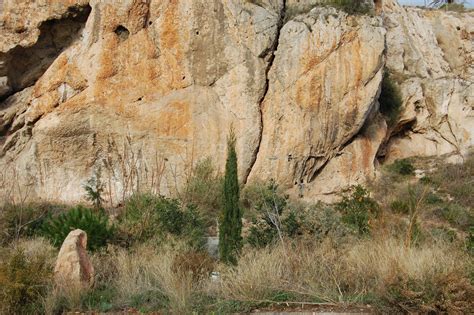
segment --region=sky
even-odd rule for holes
[[[424,4],[424,0],[398,0],[398,2],[402,4],[415,5],[422,5]],[[474,7],[474,0],[467,0],[465,4],[468,7]],[[430,0],[426,0],[427,3],[431,1]]]

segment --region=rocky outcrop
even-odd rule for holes
[[[383,73],[384,30],[378,17],[360,16],[349,16],[332,8],[316,7],[308,13],[297,17],[285,24],[281,31],[275,59],[269,74],[269,90],[262,104],[263,133],[256,163],[251,174],[251,179],[266,180],[273,178],[285,188],[294,190],[296,194],[306,197],[312,197],[337,191],[336,186],[344,186],[357,183],[351,172],[361,172],[365,174],[360,179],[374,173],[373,160],[383,137],[375,137],[370,149],[356,145],[347,148],[349,143],[359,141],[359,132],[365,123],[370,130],[369,114],[376,108],[378,93]],[[346,155],[354,154],[367,157],[368,163],[360,163],[354,159],[354,164],[343,169],[339,162],[333,161],[329,172],[325,171],[326,164],[338,155],[338,161],[346,161]],[[329,175],[337,184],[328,186],[326,180]],[[350,152],[360,148],[361,152]],[[340,170],[334,173],[334,167]]]
[[[394,1],[387,1],[384,14],[384,21],[387,31],[387,66],[394,80],[398,81],[403,99],[402,113],[397,125],[392,129],[387,145],[383,153],[387,162],[399,158],[421,155],[426,156],[449,154],[463,156],[474,143],[474,68],[473,64],[474,38],[474,16],[473,12],[461,13],[439,10],[424,10],[417,8],[402,8]]]
[[[54,270],[55,283],[60,287],[75,288],[86,288],[92,285],[94,278],[94,269],[90,261],[86,251],[87,243],[87,233],[81,230],[77,229],[70,232],[64,241],[59,252]]]
[[[33,184],[36,195],[71,201],[79,199],[83,196],[81,185],[100,167],[111,196],[123,197],[141,185],[161,193],[171,193],[183,183],[193,163],[206,156],[212,156],[218,166],[222,166],[225,159],[226,137],[232,125],[238,137],[239,167],[242,178],[246,177],[254,160],[261,132],[260,102],[266,90],[266,73],[277,35],[284,1],[264,1],[259,5],[244,1],[145,1],[138,0],[113,3],[106,1],[90,1],[92,10],[79,40],[60,55],[36,84],[26,110],[11,123],[16,128],[9,130],[2,154],[3,160],[35,180]],[[7,99],[9,106],[20,106]]]
[[[150,190],[155,193],[172,194],[182,186],[197,161],[210,156],[220,170],[225,162],[226,139],[231,127],[236,131],[240,178],[245,182],[274,179],[289,192],[308,199],[329,198],[336,192],[374,177],[378,160],[386,161],[415,154],[463,153],[472,143],[472,104],[472,68],[466,67],[472,55],[471,15],[402,8],[392,1],[375,1],[378,14],[351,15],[327,6],[318,6],[319,0],[213,0],[209,1],[159,0],[93,0],[17,1],[5,0],[0,33],[4,39],[0,45],[0,190],[4,200],[17,196],[74,202],[83,198],[83,184],[96,173],[101,173],[108,202],[118,204],[135,190]],[[386,59],[389,70],[399,79],[404,97],[403,114],[394,126],[388,128],[378,109],[378,98]],[[450,29],[447,33],[438,28],[439,22]]]

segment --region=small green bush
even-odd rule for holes
[[[259,186],[254,192],[256,200],[253,201],[257,215],[257,218],[253,220],[247,239],[247,242],[254,247],[264,247],[274,242],[278,237],[278,232],[293,235],[297,234],[300,227],[300,224],[295,214],[292,212],[285,218],[282,216],[288,204],[288,200],[289,196],[281,194],[278,189],[278,186],[272,179],[268,184]]]
[[[278,228],[285,239],[300,239],[321,241],[327,238],[337,242],[342,241],[348,236],[354,233],[346,226],[342,220],[342,216],[333,207],[319,203],[311,206],[294,204],[289,202],[289,197],[279,192],[278,187],[272,180],[266,186],[254,187],[252,190],[257,202],[254,204],[258,214],[252,221],[246,241],[253,247],[262,248],[272,244],[279,240]],[[260,193],[256,194],[259,189]]]
[[[119,218],[118,228],[127,245],[144,242],[153,239],[158,240],[162,239],[168,235],[182,237],[193,247],[200,247],[204,245],[205,226],[201,216],[197,209],[194,205],[183,206],[178,200],[149,194],[142,195],[134,195],[126,202],[123,213]]]
[[[401,200],[396,200],[390,203],[390,207],[393,212],[398,213],[405,214],[409,214],[410,210],[409,204],[405,201]]]
[[[352,227],[361,235],[369,233],[370,229],[369,220],[376,217],[379,211],[379,207],[376,201],[369,197],[369,192],[359,184],[352,189],[352,194],[349,196],[344,196],[342,200],[336,204],[336,208],[342,213],[342,221]]]
[[[474,222],[474,218],[467,208],[455,203],[450,203],[439,209],[441,217],[447,221],[453,226],[462,230],[467,230],[469,226],[471,226]]]
[[[397,159],[393,164],[389,165],[388,169],[393,173],[406,176],[410,175],[414,175],[415,168],[412,163],[409,159]]]
[[[402,105],[402,99],[401,94],[397,85],[388,72],[385,72],[382,82],[381,93],[379,99],[380,107],[380,111],[386,119],[389,126],[393,126],[397,123],[401,113]]]
[[[36,314],[41,313],[42,306],[41,303],[42,299],[46,294],[52,283],[52,264],[49,263],[46,255],[39,253],[31,257],[26,256],[24,248],[16,248],[2,253],[0,264],[0,313],[5,314]]]
[[[365,0],[327,0],[326,2],[327,4],[335,7],[344,11],[349,14],[367,14],[371,13],[372,9],[371,5]]]
[[[424,201],[428,204],[434,205],[435,204],[439,204],[443,202],[443,199],[441,197],[434,193],[429,193],[426,198],[426,201]]]
[[[77,229],[83,230],[87,233],[88,237],[87,247],[93,251],[105,246],[113,237],[114,233],[114,227],[109,224],[107,215],[102,210],[96,211],[80,206],[71,209],[67,212],[54,217],[49,217],[41,227],[41,234],[51,241],[54,246],[60,247],[67,236],[72,230]]]

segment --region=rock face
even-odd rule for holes
[[[424,156],[450,154],[465,155],[474,142],[474,66],[473,62],[474,52],[474,13],[460,13],[438,10],[424,10],[416,8],[402,8],[392,1],[386,3],[384,21],[387,31],[387,67],[395,80],[399,82],[403,98],[403,112],[397,125],[390,131],[389,138],[384,155],[388,161],[400,158],[419,155]]]
[[[25,197],[74,202],[83,198],[83,184],[99,171],[105,184],[107,201],[115,205],[137,190],[173,195],[185,183],[194,165],[209,156],[220,170],[225,162],[226,139],[231,127],[236,131],[240,178],[245,183],[273,178],[290,192],[308,199],[329,198],[336,192],[374,177],[379,156],[386,160],[417,154],[463,153],[472,143],[472,58],[472,15],[405,9],[390,1],[375,1],[378,15],[352,15],[319,4],[320,0],[119,0],[88,0],[21,1],[5,0],[0,28],[0,196],[5,200]],[[389,131],[378,109],[378,98],[385,62],[388,69],[400,78],[405,101],[403,117]],[[449,33],[436,25],[445,25]]]
[[[94,269],[88,257],[86,249],[87,243],[87,233],[81,230],[77,229],[70,232],[64,241],[59,252],[54,271],[55,281],[59,286],[76,287],[74,288],[89,287],[94,282]]]
[[[350,152],[356,150],[357,145],[347,146],[352,142],[359,141],[359,132],[368,120],[369,115],[376,107],[378,92],[383,73],[384,30],[378,17],[349,16],[332,8],[316,7],[308,13],[297,17],[285,24],[281,31],[275,59],[269,74],[269,90],[262,104],[263,133],[256,163],[252,170],[251,179],[267,180],[273,178],[285,187],[307,197],[331,192],[328,186],[322,187],[320,180],[327,176],[318,176],[330,160],[337,156],[339,161],[346,160],[346,155],[353,155],[348,159],[354,164],[343,170],[335,177],[341,186],[345,186],[349,182],[355,183],[351,177],[353,171],[360,171],[368,176],[373,170],[373,160],[383,137],[374,137],[370,148],[362,148],[363,152]],[[364,154],[369,162],[358,161],[355,155]],[[334,161],[336,169],[343,166]],[[333,170],[329,172],[334,177]]]

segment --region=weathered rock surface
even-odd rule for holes
[[[86,251],[87,243],[87,233],[79,229],[77,229],[70,232],[64,241],[59,252],[54,271],[55,283],[60,286],[66,286],[70,288],[74,288],[89,287],[94,282],[94,269],[90,261]]]
[[[387,29],[387,67],[395,80],[399,81],[403,99],[403,110],[399,123],[393,128],[384,154],[387,161],[418,155],[425,156],[449,154],[464,155],[474,142],[474,66],[473,62],[474,52],[474,13],[459,13],[440,10],[424,10],[416,8],[403,8],[392,1],[387,1],[384,17],[384,23]]]
[[[174,193],[187,179],[195,162],[209,156],[221,170],[225,162],[226,137],[232,126],[237,134],[240,178],[245,182],[273,178],[290,192],[309,199],[327,197],[347,187],[374,177],[379,156],[387,160],[418,154],[463,153],[473,143],[472,94],[472,13],[460,14],[402,8],[390,0],[376,3],[378,15],[349,15],[330,7],[312,6],[320,0],[195,0],[75,0],[21,1],[5,0],[0,32],[0,196],[5,200],[17,196],[74,202],[83,198],[83,185],[97,170],[101,171],[108,201],[117,204],[138,188],[164,194]],[[378,110],[378,98],[386,58],[389,70],[399,78],[404,96],[404,112],[397,125],[389,130]]]
[[[371,154],[362,148],[360,152],[349,152],[360,148],[353,144],[352,149],[344,148],[356,137],[376,104],[383,71],[384,31],[379,18],[364,16],[349,16],[332,8],[315,7],[309,14],[297,17],[285,24],[281,31],[275,59],[269,74],[269,90],[262,104],[263,133],[256,163],[251,174],[251,179],[274,179],[287,189],[291,188],[306,197],[335,192],[326,185],[321,185],[326,176],[318,176],[330,160],[339,155],[363,155],[372,160],[364,165],[354,160],[355,164],[330,174],[340,186],[345,186],[355,178],[350,174],[360,171],[368,176],[373,172],[373,159],[384,136],[378,138],[371,146],[376,146]],[[334,161],[337,169],[342,165]],[[345,156],[337,160],[345,160]]]
[[[105,1],[90,1],[92,10],[79,40],[60,55],[36,83],[26,111],[13,122],[17,127],[9,131],[2,154],[2,159],[28,178],[34,178],[34,193],[68,201],[80,199],[83,194],[81,185],[100,166],[113,196],[123,196],[142,184],[162,193],[172,192],[183,182],[192,164],[203,157],[212,156],[219,167],[225,160],[225,147],[228,131],[232,125],[237,133],[241,177],[246,177],[253,163],[261,132],[260,102],[266,89],[266,72],[278,30],[283,1],[264,1],[261,6],[245,1],[136,1],[113,2]]]

